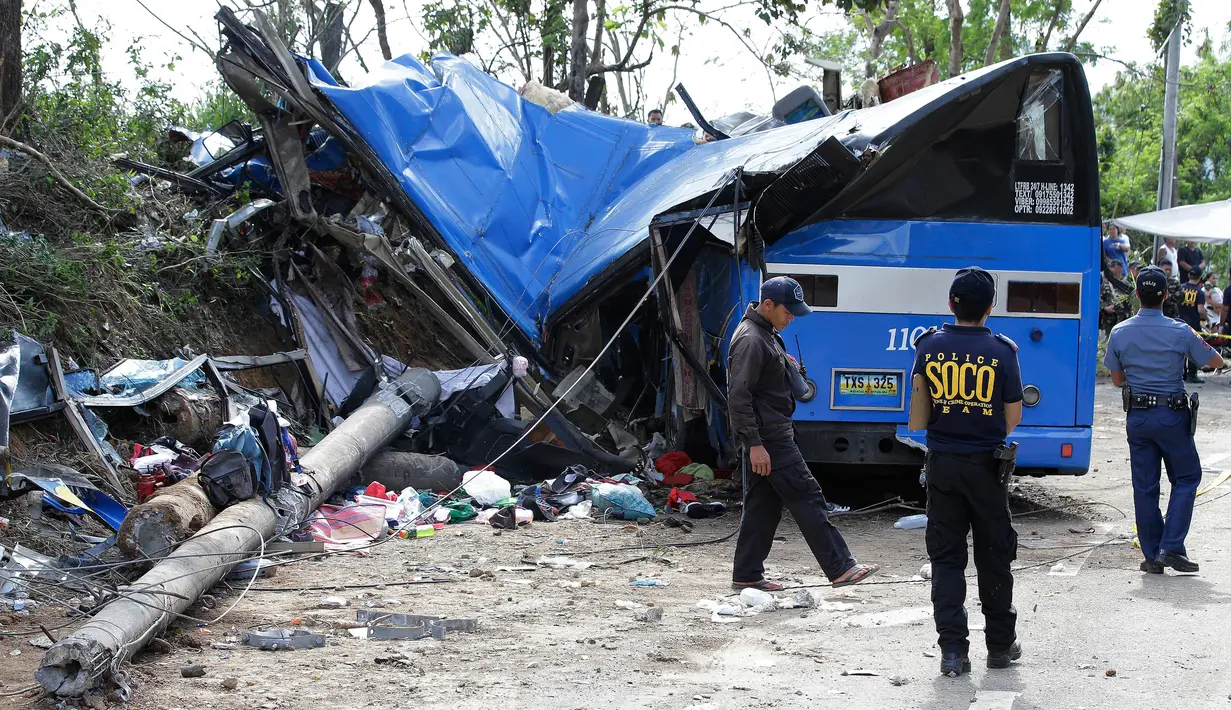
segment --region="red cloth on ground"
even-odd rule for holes
[[[655,461],[655,469],[665,476],[670,476],[674,474],[682,467],[692,463],[691,458],[685,453],[680,451],[666,453]]]

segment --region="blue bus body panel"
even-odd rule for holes
[[[889,267],[902,268],[904,280],[919,269],[953,270],[976,264],[992,272],[1028,272],[1081,274],[1081,318],[1038,317],[1027,314],[992,317],[988,327],[1011,338],[1017,344],[1024,385],[1034,384],[1042,391],[1038,406],[1024,408],[1022,425],[1011,437],[1021,443],[1019,466],[1071,470],[1087,469],[1093,412],[1099,283],[1098,263],[1099,231],[1092,227],[1025,224],[851,220],[820,223],[797,230],[766,249],[766,262],[776,271],[790,272],[792,265],[806,265]],[[880,399],[881,410],[842,409],[848,402],[835,388],[835,369],[901,372],[906,391],[914,356],[913,338],[925,329],[954,319],[935,308],[947,299],[947,293],[911,293],[880,269],[877,274],[893,303],[892,312],[851,312],[847,309],[821,310],[794,322],[782,335],[794,355],[797,337],[804,363],[818,390],[814,400],[799,403],[795,418],[802,422],[906,424],[908,393]],[[1061,457],[1060,443],[1073,444],[1072,457]],[[1003,281],[997,299],[1005,299]],[[922,431],[910,437],[922,440]]]
[[[989,270],[1001,269],[1025,271],[1092,272],[1097,305],[1097,267],[1098,231],[1093,227],[1056,225],[959,222],[932,222],[889,220],[844,220],[812,224],[791,233],[766,248],[766,261],[777,262],[960,269],[974,264]]]
[[[1022,426],[1012,433],[1010,440],[1018,442],[1017,465],[1018,469],[1055,469],[1062,474],[1083,474],[1088,469],[1091,455],[1092,433],[1090,427],[1044,427]],[[925,432],[909,432],[904,425],[898,425],[897,432],[898,438],[908,438],[921,444],[925,443]],[[1066,444],[1072,445],[1071,457],[1062,456],[1062,447]]]

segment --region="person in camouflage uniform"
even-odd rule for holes
[[[1140,301],[1136,292],[1136,283],[1137,275],[1143,266],[1138,262],[1132,262],[1129,267],[1129,275],[1128,282],[1132,289],[1127,298],[1127,306],[1129,318],[1140,310]]]
[[[1115,303],[1115,295],[1113,287],[1106,275],[1101,275],[1100,300],[1099,327],[1104,334],[1108,334],[1112,328],[1116,324]]]
[[[1108,334],[1114,325],[1131,317],[1135,311],[1129,295],[1135,296],[1135,292],[1131,294],[1125,294],[1113,284],[1112,280],[1105,273],[1101,279],[1100,304],[1100,329]],[[1132,279],[1127,280],[1121,272],[1120,262],[1112,260],[1107,263],[1109,273],[1116,281],[1125,283],[1130,287],[1134,287]]]
[[[1166,317],[1175,319],[1178,318],[1178,307],[1181,289],[1179,281],[1172,279],[1170,262],[1164,261],[1161,266],[1168,279],[1168,294],[1161,307],[1162,313]]]

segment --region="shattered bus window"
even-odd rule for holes
[[[1018,160],[1041,161],[1060,161],[1061,105],[1061,70],[1052,70],[1032,74],[1017,119],[1017,156]]]

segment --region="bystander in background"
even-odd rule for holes
[[[1127,255],[1132,247],[1127,236],[1117,225],[1113,224],[1108,227],[1107,235],[1102,242],[1102,248],[1104,256],[1107,260],[1120,264],[1122,274],[1127,273],[1129,265]]]

